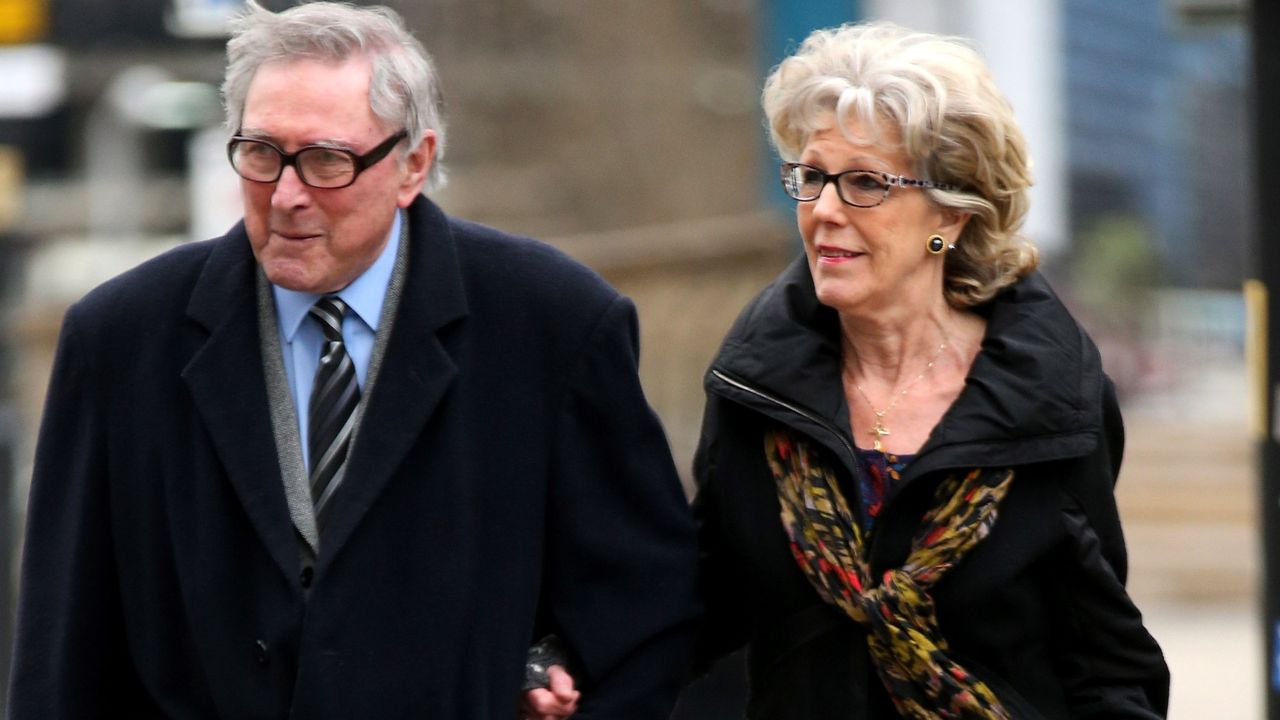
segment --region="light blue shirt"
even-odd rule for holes
[[[307,416],[314,378],[323,343],[323,335],[318,321],[310,318],[308,311],[322,295],[285,289],[272,284],[284,366],[298,421],[303,460],[309,471]],[[350,308],[343,318],[343,340],[354,365],[359,386],[364,390],[379,321],[393,271],[400,240],[402,213],[397,212],[385,247],[374,263],[351,283],[335,294]]]

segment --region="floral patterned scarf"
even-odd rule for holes
[[[925,514],[904,566],[884,572],[877,584],[871,576],[861,531],[837,485],[835,474],[821,460],[809,442],[778,431],[765,434],[765,454],[777,485],[782,522],[791,540],[792,553],[812,585],[826,602],[839,607],[851,618],[869,628],[869,648],[878,673],[901,716],[920,720],[1010,718],[991,689],[948,657],[948,644],[939,629],[930,590],[942,575],[988,534],[1013,477],[1012,470],[977,470],[949,476],[936,491],[934,507]]]

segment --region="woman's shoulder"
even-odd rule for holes
[[[1097,447],[1104,428],[1108,384],[1097,348],[1040,273],[1031,273],[973,310],[987,322],[980,349],[969,370],[964,389],[935,432],[932,444],[980,446],[1013,464],[1079,456]]]

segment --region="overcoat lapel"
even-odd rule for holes
[[[241,225],[236,227],[213,251],[193,289],[187,312],[189,318],[209,333],[207,340],[193,355],[182,374],[229,479],[259,537],[287,577],[295,575],[298,562],[297,543],[286,503],[272,428],[260,348],[254,281],[256,263]]]
[[[334,497],[328,525],[321,541],[319,565],[329,564],[376,501],[419,437],[459,370],[441,339],[442,330],[468,313],[454,239],[447,219],[439,208],[422,196],[409,207],[409,264],[396,316],[387,331],[392,332],[348,459],[343,483]]]

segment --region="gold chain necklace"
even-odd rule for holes
[[[908,392],[914,385],[924,378],[934,366],[947,346],[948,337],[943,329],[944,340],[940,343],[938,348],[923,370],[900,391],[884,409],[878,411],[867,394],[859,384],[855,383],[855,387],[874,415],[876,419],[874,424],[870,431],[873,436],[873,449],[878,452],[883,452],[882,438],[890,434],[890,430],[884,425],[884,418]]]

